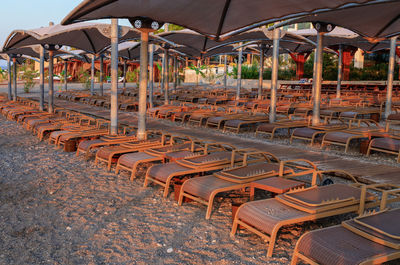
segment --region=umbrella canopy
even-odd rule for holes
[[[353,5],[347,8],[340,8],[336,10],[330,10],[306,16],[290,21],[290,24],[304,22],[324,22],[329,23],[349,29],[365,37],[370,38],[375,40],[379,39],[386,38],[400,34],[400,1],[386,0],[377,0],[364,5]]]
[[[59,58],[63,60],[77,59],[83,61],[87,63],[90,63],[90,60],[87,55],[87,52],[86,52],[82,50],[71,50],[66,53],[61,54],[57,54],[57,55],[53,57],[55,57]]]
[[[40,45],[31,45],[29,46],[6,50],[3,51],[3,53],[10,55],[23,55],[28,56],[34,58],[40,58]],[[69,53],[68,51],[62,50],[58,50],[56,51],[55,51],[54,55],[60,55],[64,54],[64,55]],[[45,52],[45,60],[48,60],[49,56]]]
[[[87,52],[96,54],[100,53],[110,46],[111,27],[109,24],[95,23],[75,23],[77,24],[67,26],[57,25],[30,30],[14,30],[7,39],[3,47],[3,50],[7,50],[13,48],[17,48],[34,44],[42,44],[63,45],[72,47],[83,50]],[[120,41],[140,38],[140,33],[130,27],[120,26]]]
[[[16,58],[16,61],[18,64],[22,64],[25,60],[26,58],[23,56],[21,57]],[[8,55],[5,53],[0,53],[0,59],[7,60],[8,60]]]
[[[332,8],[336,8],[349,3],[364,3],[368,0],[304,0],[300,2],[293,0],[284,1],[268,0],[228,0],[224,1],[206,0],[197,1],[177,0],[85,0],[70,13],[62,22],[62,24],[70,24],[75,22],[84,21],[102,18],[129,18],[144,17],[158,21],[171,23],[189,28],[208,36],[217,38],[221,35],[256,23],[268,20],[269,22],[280,20],[286,17],[290,17],[308,14],[319,9]]]
[[[140,42],[123,42],[118,45],[118,56],[124,59],[129,60],[138,60],[140,57]],[[154,51],[154,56],[158,55],[158,54],[162,53],[162,51],[159,46]]]
[[[372,52],[380,50],[387,49],[390,47],[390,41],[384,40],[377,42],[371,42],[352,31],[339,27],[335,27],[333,31],[325,34],[323,42],[325,47],[336,48],[340,45],[352,46],[363,50],[366,52]],[[306,29],[294,31],[291,32],[295,34],[304,36],[311,40],[311,41],[316,42],[317,36],[317,31],[313,28],[311,29]]]

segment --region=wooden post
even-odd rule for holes
[[[278,82],[277,84],[278,79],[279,61],[279,48],[280,32],[280,28],[275,28],[273,34],[273,51],[272,64],[271,85],[271,91],[270,100],[271,100],[269,116],[269,122],[273,124],[276,120],[276,114],[277,96]]]
[[[320,122],[320,110],[321,96],[322,74],[323,52],[323,37],[324,33],[322,32],[318,32],[317,38],[316,59],[315,72],[315,80],[312,81],[315,82],[314,93],[313,112],[312,121],[312,125],[315,126],[319,124]]]
[[[11,59],[9,54],[8,57],[7,63],[8,71],[8,99],[11,100],[13,99],[12,92],[12,77],[11,70],[12,72],[11,65]]]
[[[154,77],[154,44],[151,44],[149,47],[150,51],[149,52],[149,104],[150,108],[153,108],[153,103]]]
[[[384,117],[386,120],[391,113],[392,109],[392,99],[393,81],[394,71],[395,61],[396,53],[395,55],[397,37],[393,37],[391,38],[390,47],[390,53],[388,70],[387,89],[386,100]]]
[[[104,94],[104,56],[105,55],[101,54],[99,60],[100,58],[100,96],[103,96]]]

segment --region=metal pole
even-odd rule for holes
[[[199,74],[196,74],[196,86],[200,85],[199,84]],[[197,60],[197,67],[199,71],[201,71],[200,68],[200,60]]]
[[[397,37],[392,37],[391,39],[390,46],[390,50],[389,65],[388,70],[387,89],[386,100],[384,117],[386,120],[391,113],[392,107],[392,98],[393,80],[395,63],[396,52],[395,54]]]
[[[127,64],[126,60],[124,60],[123,65],[123,89],[125,92],[126,88],[126,76],[127,68]]]
[[[149,104],[150,108],[153,108],[153,99],[154,81],[154,44],[151,44],[149,47],[150,51],[149,52]]]
[[[173,88],[174,92],[176,92],[177,86],[177,77],[176,73],[177,71],[176,67],[177,63],[177,57],[173,57]]]
[[[312,98],[314,98],[315,91],[315,87],[316,73],[317,57],[317,49],[314,49],[314,54],[313,75],[312,92],[311,90],[312,94]]]
[[[13,100],[16,101],[17,99],[17,63],[16,58],[13,58],[13,83],[14,87]]]
[[[95,54],[92,55],[91,66],[91,83],[90,94],[93,95],[94,95],[94,80],[95,72],[94,74],[95,70]]]
[[[337,86],[336,97],[338,100],[341,96],[341,84],[343,72],[343,46],[341,45],[339,45],[339,50],[338,65],[338,69]]]
[[[242,46],[239,50],[238,59],[237,76],[237,87],[236,96],[236,100],[239,100],[240,98],[241,86],[241,82],[242,64],[242,58],[243,50]],[[240,45],[242,45],[242,42],[240,42]]]
[[[66,59],[64,62],[64,90],[67,91],[68,76],[68,72],[67,67],[68,69],[68,62]]]
[[[169,94],[168,96],[169,90],[169,60],[168,49],[165,49],[164,52],[164,62],[165,66],[164,75],[164,95],[165,99],[164,100],[164,104],[167,105],[169,104]]]
[[[54,59],[53,57],[54,53],[53,51],[49,51],[49,80],[48,103],[48,111],[49,113],[53,113],[54,111],[54,84],[53,77],[54,79],[53,71],[54,63]]]
[[[279,45],[280,33],[280,29],[274,29],[273,36],[273,51],[272,64],[271,85],[270,105],[269,120],[270,123],[274,123],[276,120],[276,114],[277,96],[278,78],[279,56]]]
[[[44,47],[40,46],[40,95],[39,99],[40,103],[39,108],[40,111],[44,111],[45,107],[44,106],[44,85],[45,81],[44,70],[45,52],[45,51]]]
[[[314,126],[318,125],[320,122],[320,107],[321,95],[322,73],[323,51],[323,34],[325,33],[319,32],[318,31],[317,40],[316,56],[315,75],[315,80],[313,80],[314,84],[315,84],[314,89],[314,97],[313,108],[312,125]]]
[[[149,32],[146,30],[141,31],[140,62],[140,72],[139,95],[139,102],[138,121],[138,125],[137,138],[140,140],[144,140],[146,137],[146,109],[147,87],[148,55],[148,48]]]
[[[164,93],[164,86],[165,88],[164,84],[165,80],[164,82],[165,68],[165,56],[163,56],[161,61],[161,65],[162,69],[161,70],[161,91],[159,92]]]
[[[7,65],[8,69],[8,99],[11,100],[12,100],[13,96],[12,98],[12,81],[11,78],[12,80],[11,70],[12,72],[11,67],[11,62],[10,55],[8,55]]]
[[[111,26],[111,96],[110,119],[111,124],[110,129],[110,135],[118,135],[118,40],[119,36],[118,27],[118,19],[112,19]]]
[[[227,55],[225,55],[224,58],[224,82],[223,80],[224,84],[224,87],[226,90],[227,86],[227,73],[228,69],[227,64]]]
[[[100,96],[103,96],[104,94],[104,64],[103,66],[104,62],[103,63],[104,58],[103,55],[100,55],[100,84]]]
[[[263,80],[264,62],[264,50],[262,47],[260,50],[260,58],[259,75],[259,80],[258,95],[258,99],[261,100],[262,98]]]

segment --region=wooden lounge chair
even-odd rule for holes
[[[223,143],[213,143],[211,144],[206,144],[204,154],[200,155],[195,155],[192,157],[164,164],[154,165],[147,170],[145,178],[144,187],[147,187],[150,182],[163,186],[164,190],[163,196],[166,197],[168,193],[171,182],[174,178],[188,175],[220,170],[229,166],[233,166],[243,160],[243,157],[246,150],[236,150],[236,148],[231,145]]]
[[[105,135],[97,139],[93,139],[82,141],[79,144],[77,148],[76,155],[77,156],[78,156],[83,153],[84,153],[86,158],[89,158],[93,151],[101,147],[108,146],[117,145],[123,143],[135,141],[138,139],[135,135],[130,134],[126,135],[127,134],[123,135],[119,135],[113,136],[109,135]]]
[[[154,147],[168,145],[170,138],[169,140],[170,134],[162,134],[158,132],[154,132],[148,136],[147,140],[138,140],[117,145],[111,146],[105,146],[101,148],[96,152],[95,162],[96,166],[99,162],[103,162],[107,163],[107,170],[110,171],[113,163],[117,163],[118,158],[123,154],[137,152],[145,150]]]
[[[292,258],[291,265],[297,264],[299,259],[310,264],[337,265],[354,265],[379,264],[388,262],[393,260],[400,259],[400,229],[398,222],[400,219],[400,208],[390,210],[386,209],[386,202],[380,208],[380,212],[375,212],[363,214],[351,220],[343,222],[342,224],[309,232],[301,236],[296,245]]]
[[[188,137],[178,136],[172,136],[169,144],[161,147],[155,147],[151,148],[138,152],[134,153],[130,153],[122,155],[118,160],[116,167],[115,173],[117,174],[121,169],[131,172],[130,180],[133,181],[137,171],[137,167],[142,163],[147,163],[162,162],[166,160],[170,156],[174,156],[174,161],[194,156],[194,155],[204,151],[204,146],[200,141],[193,140]]]
[[[397,162],[400,162],[400,136],[392,135],[388,134],[384,134],[383,137],[378,137],[371,140],[369,144],[366,156],[370,156],[371,152],[371,151],[375,151],[387,153],[397,155]]]
[[[286,177],[293,177],[303,175],[311,174],[316,170],[316,166],[309,161],[301,160],[303,162],[309,163],[312,167],[299,166],[301,165],[295,166],[292,159],[290,167],[287,163],[280,163],[279,159],[270,153],[266,152],[251,152],[244,154],[243,165],[215,173],[212,175],[190,179],[184,182],[181,189],[178,204],[182,206],[183,198],[186,197],[206,205],[207,206],[206,219],[210,219],[214,198],[220,193],[243,189],[250,187],[251,183],[258,180],[277,176]],[[264,162],[253,163],[247,166],[247,160],[251,155],[254,161],[264,160]]]
[[[369,191],[380,192],[385,189],[393,188],[398,189],[399,187],[390,184],[372,185],[367,186],[356,183],[352,185],[340,184],[333,184],[326,186],[314,186],[291,191],[271,199],[248,202],[240,206],[236,214],[232,228],[231,234],[232,238],[236,233],[238,225],[260,236],[265,240],[269,242],[267,253],[268,258],[272,256],[273,251],[278,232],[282,226],[294,224],[347,213],[357,212],[361,209],[375,207],[380,204],[379,199]],[[391,202],[400,200],[400,196],[394,197],[387,200]],[[313,183],[315,183],[315,178],[316,174],[314,174]]]
[[[384,128],[381,128],[378,123],[376,127],[362,127],[347,129],[339,131],[328,132],[324,135],[322,140],[321,147],[322,148],[327,145],[337,145],[345,147],[345,153],[347,153],[351,142],[355,140],[367,139],[371,139],[371,133],[378,132],[384,132]],[[370,123],[368,120],[368,126]]]
[[[225,132],[228,131],[234,131],[235,133],[239,133],[242,128],[246,126],[258,126],[256,125],[264,122],[268,122],[268,116],[262,115],[253,115],[255,116],[241,117],[243,118],[229,120],[225,123],[223,131]]]
[[[287,129],[288,131],[288,137],[290,137],[290,133],[291,129],[300,128],[306,127],[310,125],[310,119],[306,120],[303,119],[299,120],[290,120],[278,121],[274,123],[264,123],[258,126],[256,130],[256,137],[260,134],[264,134],[269,135],[271,140],[273,139],[277,130],[283,129]]]
[[[99,138],[100,137],[108,134],[109,132],[109,128],[101,128],[97,129],[98,128],[94,129],[82,131],[67,133],[60,136],[57,143],[57,148],[59,148],[64,147],[64,151],[69,151],[67,152],[75,151],[78,144],[78,141],[81,141],[87,139]],[[68,143],[68,150],[66,147]]]
[[[315,126],[310,126],[302,128],[296,128],[293,132],[290,139],[290,143],[292,143],[294,139],[300,139],[306,141],[310,141],[310,145],[313,145],[316,138],[327,133],[327,132],[334,131],[342,130],[348,128],[348,126],[343,123],[339,124],[327,124]]]

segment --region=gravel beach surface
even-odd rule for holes
[[[95,166],[92,160],[85,161],[82,157],[76,157],[74,153],[67,153],[39,140],[15,121],[8,121],[0,116],[0,264],[289,264],[295,244],[300,235],[309,230],[336,224],[355,215],[346,215],[284,228],[278,238],[273,258],[266,258],[266,245],[260,237],[246,231],[241,231],[233,240],[229,235],[231,227],[231,202],[244,202],[248,200],[244,195],[232,195],[217,199],[211,220],[205,220],[205,206],[191,202],[178,207],[172,192],[167,199],[162,198],[162,191],[159,186],[143,187],[144,167],[140,171],[140,176],[131,183],[128,173],[124,172],[118,175],[113,172],[107,172],[104,165]]]

